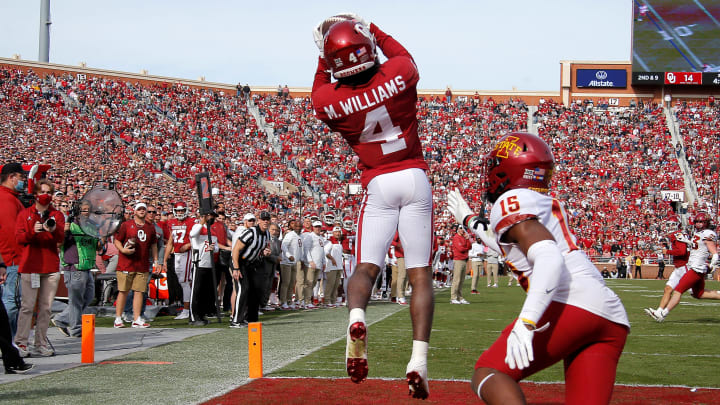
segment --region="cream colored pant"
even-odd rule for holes
[[[465,277],[466,271],[467,260],[454,260],[453,277],[451,291],[451,300],[459,300],[463,299],[462,292],[462,288]]]
[[[406,292],[408,282],[407,277],[407,271],[405,265],[405,258],[397,258],[397,265],[392,266],[392,270],[391,297],[404,298],[405,290]]]
[[[333,304],[333,305],[337,303],[337,294],[341,279],[342,270],[332,270],[325,272],[326,279],[325,281],[324,300],[325,304]]]
[[[298,271],[296,278],[296,296],[298,301],[305,301],[306,304],[312,304],[313,288],[316,280],[316,269],[303,264],[302,264]]]
[[[305,299],[305,282],[309,268],[307,265],[301,262],[297,268],[295,289],[296,293],[296,301],[299,302]]]
[[[296,276],[299,270],[300,263],[287,265],[283,264],[280,265],[281,275],[281,279],[278,298],[281,304],[283,303],[287,303],[291,302],[293,290],[296,283]]]
[[[488,263],[487,268],[487,282],[488,286],[493,285],[491,282],[491,278],[495,279],[494,280],[494,284],[497,284],[498,280],[498,264],[492,264]]]
[[[28,346],[28,340],[31,327],[34,308],[37,300],[37,314],[34,343],[35,347],[42,346],[48,346],[47,335],[51,312],[51,306],[55,296],[60,278],[60,273],[40,274],[40,288],[31,288],[31,274],[25,273],[20,274],[21,279],[22,297],[21,306],[18,318],[18,326],[14,341],[18,345]]]
[[[471,283],[471,289],[472,291],[476,291],[479,278],[481,274],[481,270],[484,270],[484,261],[471,261],[472,272],[473,272]]]

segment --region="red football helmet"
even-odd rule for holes
[[[554,167],[554,158],[549,145],[536,135],[520,132],[513,132],[502,137],[491,152],[485,157],[483,181],[487,199],[494,203],[499,196],[508,190],[522,188],[526,188],[540,192],[548,191]]]
[[[333,225],[335,221],[335,215],[331,212],[326,212],[324,216],[324,222],[328,225]]]
[[[367,70],[374,66],[376,62],[376,45],[374,36],[370,33],[369,28],[356,20],[339,21],[332,25],[324,37],[323,53],[326,61],[336,79],[348,77]]]
[[[187,217],[188,211],[186,204],[183,202],[177,202],[173,207],[172,211],[175,218],[179,220],[183,220]]]
[[[696,230],[702,230],[711,228],[711,223],[710,216],[705,212],[700,211],[696,214],[693,219],[693,225]]]
[[[345,216],[342,221],[343,227],[346,231],[352,231],[354,227],[354,223],[353,219],[349,216]]]

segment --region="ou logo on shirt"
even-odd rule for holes
[[[137,231],[137,235],[138,239],[142,242],[144,242],[147,240],[147,236],[144,230],[141,229]]]

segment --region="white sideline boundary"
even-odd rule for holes
[[[303,354],[294,357],[268,370],[267,373],[271,373],[279,369],[284,367],[289,364],[328,346],[333,344],[346,338],[346,337],[343,333],[343,336],[326,343],[322,345],[317,346],[311,350]],[[409,306],[399,306],[398,310],[387,314],[379,318],[372,322],[367,324],[368,327],[383,320],[405,309],[409,308]],[[249,380],[244,382],[240,385],[246,384]]]
[[[301,354],[291,357],[283,362],[277,363],[270,367],[263,370],[263,374],[269,374],[317,351],[344,339],[346,338],[345,333],[344,333],[339,337],[331,340],[306,351]],[[199,401],[201,403],[226,394],[255,380],[249,378],[224,391],[214,394]],[[392,311],[366,324],[370,327],[376,323],[380,322],[393,315],[404,310],[409,310],[409,305],[397,305],[397,310]],[[264,378],[294,378],[292,377],[261,377]],[[284,318],[279,316],[278,320]]]
[[[716,390],[720,391],[720,388],[716,387],[705,387],[681,385],[667,385],[645,384],[624,384],[616,383],[615,386],[630,387],[655,388],[682,388],[693,389]],[[280,376],[276,377],[263,377],[269,379],[307,379],[330,380],[338,379],[338,377],[287,377]],[[522,380],[522,382],[544,385],[563,384],[566,382],[562,381],[542,381]],[[431,377],[430,381],[441,382],[464,382],[469,383],[472,381],[468,379],[432,379]],[[398,379],[383,377],[368,377],[367,380],[393,381],[397,381]]]

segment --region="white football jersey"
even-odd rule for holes
[[[517,244],[502,242],[502,237],[512,226],[525,220],[536,219],[552,234],[563,256],[565,264],[552,300],[581,308],[616,323],[630,326],[624,307],[618,296],[606,286],[600,273],[576,243],[576,238],[570,230],[566,212],[559,201],[548,196],[528,189],[508,190],[495,201],[490,214],[490,224],[496,235],[497,241],[506,259],[506,265],[518,278],[521,285],[526,291],[533,280],[533,270],[524,254]]]
[[[707,260],[711,254],[705,242],[708,241],[715,243],[717,242],[717,236],[715,232],[709,229],[705,229],[694,233],[691,241],[689,258],[688,261],[687,266],[697,272],[704,273],[708,270]]]

